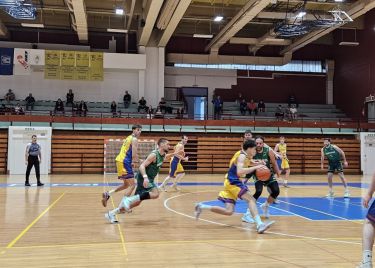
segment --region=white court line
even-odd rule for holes
[[[339,243],[361,245],[361,243],[359,242],[343,241],[331,239],[322,238],[305,236],[297,235],[283,233],[268,231],[266,233],[282,236],[298,238],[314,240]],[[208,191],[200,191],[202,192],[187,193],[174,196],[169,198],[164,201],[164,207],[168,210],[179,215],[190,218],[194,220],[195,220],[195,217],[175,210],[171,208],[168,206],[168,202],[173,199],[181,197],[186,195],[200,193],[205,193]],[[254,229],[237,226],[222,223],[205,219],[199,218],[199,220],[217,225],[235,228],[235,229],[246,230],[256,230]]]

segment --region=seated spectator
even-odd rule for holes
[[[79,114],[81,117],[81,115],[85,116],[87,115],[88,107],[87,109],[87,104],[82,100],[79,105]]]
[[[162,113],[166,113],[166,107],[167,109],[166,105],[166,102],[164,98],[165,97],[162,97],[159,103],[159,106]]]
[[[289,108],[291,116],[291,118],[292,120],[297,119],[297,109],[296,104],[291,104],[290,108]]]
[[[127,92],[129,91],[125,91],[125,94],[123,98],[124,106],[124,107],[126,110],[129,106],[131,102],[131,95]]]
[[[156,109],[155,113],[154,114],[154,118],[162,118],[165,116],[163,114],[160,106],[159,105]]]
[[[263,100],[260,100],[258,104],[258,111],[261,112],[265,112],[265,107],[266,109],[265,104]]]
[[[148,109],[147,112],[146,118],[148,119],[152,119],[154,117],[153,110],[152,106],[146,108]]]
[[[115,101],[112,101],[110,109],[111,109],[111,113],[113,114],[113,117],[115,117],[117,113],[117,105]]]
[[[13,90],[9,89],[5,96],[4,95],[4,99],[8,102],[16,100],[15,99],[15,94],[11,91]]]
[[[79,109],[79,103],[77,102],[73,102],[72,107],[72,115],[74,116],[78,116],[80,114]]]
[[[254,112],[254,115],[257,115],[258,112],[257,105],[252,98],[251,101],[247,104],[248,112],[249,110],[249,115],[253,114],[251,113]]]
[[[240,104],[243,99],[242,94],[243,93],[239,93],[237,99],[236,98],[236,103]]]
[[[14,108],[14,113],[17,115],[23,115],[25,114],[23,109],[18,102]]]
[[[143,98],[145,97],[141,97],[141,98],[138,103],[139,103],[138,108],[138,112],[140,112],[142,110],[147,113],[149,109],[146,105],[147,103],[147,101]]]
[[[246,115],[247,107],[247,103],[245,99],[243,99],[240,104],[240,109],[241,115]]]
[[[284,118],[284,112],[281,104],[279,104],[276,110],[275,115],[277,121],[282,121]]]
[[[59,98],[56,103],[55,106],[54,110],[54,114],[57,114],[58,112],[62,112],[60,113],[65,114],[64,107],[64,105],[61,99]]]
[[[180,109],[177,109],[176,114],[176,119],[181,119],[182,117],[181,118],[181,113]]]
[[[294,94],[290,94],[292,95],[289,95],[288,100],[288,107],[290,108],[293,103],[296,107],[297,108],[298,108],[298,104],[296,98]]]
[[[290,122],[292,121],[292,117],[291,112],[289,107],[286,107],[284,111],[284,121],[285,119]]]
[[[72,89],[69,89],[69,90],[66,96],[66,106],[68,106],[68,104],[73,106],[74,102],[74,92],[73,94]]]
[[[33,94],[29,93],[29,97],[28,95],[25,100],[26,102],[26,110],[29,110],[29,106],[30,107],[32,111],[34,109],[35,99],[32,95]]]

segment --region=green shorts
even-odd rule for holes
[[[255,183],[259,181],[263,183],[263,185],[267,187],[270,184],[276,181],[277,181],[277,180],[274,175],[275,174],[271,174],[270,178],[266,181],[259,180],[254,173],[253,180],[254,178],[254,183]]]
[[[157,186],[154,182],[154,178],[149,178],[149,182],[148,186],[150,187],[145,188],[143,185],[144,180],[142,176],[140,175],[141,176],[137,176],[137,185],[135,193],[136,195],[141,194],[145,192],[149,192],[151,191],[155,188],[157,188]]]
[[[341,161],[337,162],[329,162],[328,165],[328,171],[326,172],[330,173],[334,173],[336,170],[338,173],[343,172],[343,168],[342,163]]]

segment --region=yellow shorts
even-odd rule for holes
[[[177,174],[184,173],[184,169],[181,163],[177,157],[173,157],[173,158],[170,163],[169,176],[172,177],[176,177]]]
[[[248,190],[247,186],[240,181],[240,180],[230,183],[230,181],[226,178],[224,182],[224,190],[220,191],[218,199],[225,203],[231,203],[235,204],[237,199],[242,197],[242,195],[246,193]]]
[[[134,175],[133,170],[131,164],[132,163],[120,162],[121,161],[116,161],[116,163],[118,179],[127,179],[134,178]]]
[[[281,164],[281,169],[289,169],[290,168],[289,164],[289,160],[287,158],[283,158]]]

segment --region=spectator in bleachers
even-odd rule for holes
[[[131,95],[127,92],[129,91],[125,91],[125,94],[123,98],[124,106],[124,107],[126,110],[129,106],[131,102]]]
[[[63,114],[65,114],[64,105],[61,99],[59,98],[56,103],[55,105],[54,112],[55,115],[60,112]]]
[[[249,115],[253,114],[251,113],[254,112],[254,115],[257,115],[258,113],[257,105],[252,98],[251,101],[247,104],[248,112],[249,110]]]
[[[14,101],[15,99],[15,95],[11,89],[10,88],[6,94],[5,94],[4,98],[7,102]]]
[[[23,109],[18,102],[14,108],[14,113],[17,115],[23,115],[25,114]]]
[[[292,95],[289,95],[288,100],[288,107],[290,108],[293,103],[296,107],[297,109],[298,107],[298,103],[294,94],[290,94]]]
[[[141,98],[138,103],[139,104],[138,107],[138,112],[140,112],[142,110],[147,113],[149,109],[146,105],[147,103],[147,101],[143,98],[145,97],[141,97]]]
[[[111,117],[116,117],[117,111],[117,105],[115,101],[112,101],[110,109],[111,109],[111,112],[113,116]]]
[[[243,99],[240,104],[240,109],[241,115],[246,115],[247,107],[247,103],[245,99]]]
[[[72,107],[72,115],[74,116],[78,116],[80,114],[79,109],[79,103],[77,102],[73,102]]]
[[[290,122],[292,121],[292,117],[291,112],[289,107],[286,107],[284,111],[284,120],[286,120]]]
[[[265,108],[266,108],[265,104],[263,100],[260,100],[258,104],[258,111],[261,112],[265,112]]]
[[[79,105],[79,113],[81,117],[82,115],[86,117],[87,113],[88,110],[87,105],[82,99]]]
[[[157,107],[160,107],[160,111],[163,113],[166,113],[167,106],[165,105],[167,104],[163,96],[159,102],[159,106]]]
[[[222,112],[223,108],[223,101],[222,101],[220,96],[218,96],[212,100],[212,102],[214,106],[214,120],[219,120],[221,117]]]
[[[284,118],[284,113],[283,108],[281,104],[279,104],[276,110],[275,115],[277,121],[282,121]]]
[[[72,106],[73,108],[74,102],[74,92],[73,94],[72,89],[69,89],[69,90],[66,96],[66,106],[68,106],[68,104]]]
[[[177,109],[176,114],[176,119],[182,119],[181,112],[181,110],[179,109]]]
[[[242,99],[243,101],[242,93],[239,93],[238,96],[237,100],[236,98],[236,103],[239,103],[237,104],[241,103]]]
[[[26,110],[29,110],[29,106],[30,107],[32,111],[34,109],[35,99],[32,95],[33,94],[29,93],[29,97],[28,95],[25,100],[26,104]]]
[[[154,116],[154,118],[163,118],[164,116],[160,106],[158,106],[155,111]]]
[[[297,119],[297,109],[296,104],[291,104],[290,109],[289,107],[291,118],[292,120]]]

